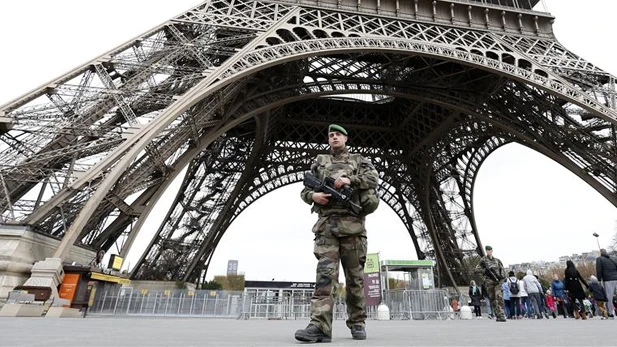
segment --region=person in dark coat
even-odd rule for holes
[[[617,289],[617,258],[609,256],[606,249],[600,249],[601,256],[596,259],[596,272],[598,281],[603,283],[608,303],[612,302],[614,294]],[[615,310],[612,305],[608,305],[607,308],[609,318],[614,318]]]
[[[608,317],[607,310],[605,309],[605,305],[608,301],[607,296],[604,289],[595,276],[590,276],[589,290],[591,291],[602,316],[601,320],[602,319],[607,319]]]
[[[576,268],[574,264],[571,260],[566,261],[565,278],[565,287],[572,302],[574,313],[575,318],[579,319],[581,316],[583,320],[587,319],[587,318],[583,302],[586,296],[581,284],[582,282],[586,287],[590,287],[587,283]]]
[[[473,279],[470,284],[469,291],[469,296],[471,300],[471,305],[472,307],[473,305],[476,318],[479,319],[481,318],[481,300],[482,296],[481,289],[480,287],[476,285],[476,283]]]

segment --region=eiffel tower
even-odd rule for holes
[[[132,273],[132,278],[196,281],[208,267],[214,251],[229,226],[250,204],[277,188],[301,181],[316,154],[327,151],[323,129],[332,122],[343,124],[353,133],[352,150],[372,159],[381,176],[380,198],[395,212],[406,227],[419,259],[435,259],[442,279],[451,284],[469,283],[468,258],[484,253],[474,217],[473,188],[481,164],[496,149],[515,141],[564,165],[617,207],[617,118],[615,78],[566,49],[554,37],[551,13],[537,10],[538,0],[209,0],[193,8],[22,97],[0,107],[0,222],[5,226],[21,225],[60,241],[53,257],[67,260],[73,244],[91,250],[108,250],[119,242],[122,257],[128,253],[151,210],[173,180],[186,168],[180,189],[166,217]]]

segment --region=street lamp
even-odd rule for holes
[[[601,248],[599,242],[599,234],[595,232],[594,231],[593,236],[597,238],[596,239],[599,251]]]

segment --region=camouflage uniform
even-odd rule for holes
[[[308,204],[313,204],[312,211],[317,212],[319,217],[312,230],[315,234],[314,253],[318,261],[316,273],[316,284],[314,293],[311,299],[311,324],[315,325],[327,336],[332,337],[332,325],[334,301],[334,284],[338,282],[339,260],[342,264],[346,281],[346,298],[348,318],[347,325],[350,329],[355,325],[364,325],[366,317],[366,312],[363,283],[363,268],[366,260],[367,246],[365,223],[365,216],[355,212],[343,203],[330,198],[327,205],[314,204],[312,199],[313,191],[306,187],[301,193],[302,199]],[[350,155],[344,147],[337,151],[332,151],[331,156],[319,155],[311,168],[315,176],[321,180],[328,176],[336,179],[342,176],[349,178],[355,195],[361,189],[376,189],[378,184],[378,174],[371,163],[365,159],[357,160],[360,156]]]
[[[505,278],[505,271],[502,263],[498,258],[485,256],[482,257],[478,266],[479,268],[479,272],[483,273],[488,294],[494,316],[499,319],[505,319],[504,309],[503,307],[504,303],[503,296],[503,289],[501,284]],[[488,270],[492,270],[492,273]]]

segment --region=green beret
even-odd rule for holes
[[[328,133],[337,131],[345,135],[346,136],[348,136],[348,134],[346,130],[343,127],[336,124],[330,124],[328,128]]]
[[[485,246],[485,250],[488,251],[492,250],[493,249],[490,245],[486,245],[488,246]]]

